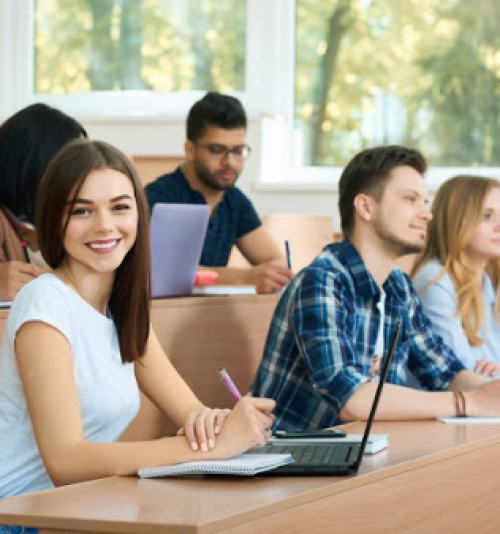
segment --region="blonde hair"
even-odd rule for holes
[[[458,300],[457,314],[460,318],[465,335],[472,346],[478,346],[484,343],[478,334],[483,318],[484,304],[480,285],[477,281],[476,271],[465,250],[481,221],[485,198],[492,188],[500,188],[500,181],[494,179],[475,176],[461,175],[452,178],[443,183],[437,191],[432,207],[433,218],[429,224],[425,248],[419,256],[412,271],[412,277],[428,261],[435,258],[441,262],[443,269],[428,285],[434,284],[447,273],[453,282]],[[486,268],[496,290],[495,309],[495,317],[500,321],[500,294],[499,290],[500,268],[500,259],[490,261]]]

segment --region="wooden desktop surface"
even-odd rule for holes
[[[373,432],[390,434],[390,448],[373,456],[365,456],[358,475],[349,477],[246,478],[145,479],[113,477],[0,501],[0,523],[19,524],[42,527],[40,534],[71,533],[186,533],[258,534],[283,532],[297,534],[305,532],[384,533],[390,532],[437,533],[496,532],[500,530],[500,517],[497,510],[497,497],[500,492],[500,425],[454,426],[432,421],[375,423]],[[359,432],[364,426],[356,422],[348,431]]]

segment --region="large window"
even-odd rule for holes
[[[500,1],[483,0],[0,0],[0,115],[5,116],[33,101],[41,100],[58,107],[89,124],[91,133],[112,140],[130,153],[149,155],[182,155],[185,114],[194,101],[209,88],[231,93],[241,99],[250,116],[253,154],[246,167],[255,182],[331,185],[333,177],[358,150],[378,144],[401,143],[418,147],[425,153],[434,169],[447,167],[443,178],[460,168],[481,167],[488,173],[500,164]]]
[[[500,1],[482,0],[296,0],[296,38],[294,120],[295,139],[299,137],[303,163],[314,166],[342,166],[360,149],[378,144],[399,143],[418,147],[425,153],[433,166],[500,166]]]
[[[34,0],[34,58],[33,93],[38,94],[70,94],[99,91],[113,91],[148,90],[162,93],[199,90],[242,91],[245,86],[246,1],[226,2],[214,0]]]

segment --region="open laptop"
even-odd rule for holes
[[[378,384],[363,437],[360,443],[348,442],[325,442],[321,443],[321,439],[292,443],[293,440],[286,440],[286,443],[272,441],[260,449],[254,449],[255,453],[264,454],[291,453],[294,462],[261,474],[269,476],[289,475],[294,476],[301,476],[305,475],[314,476],[320,475],[339,476],[347,475],[356,473],[359,468],[370,432],[384,384],[386,380],[390,363],[394,355],[401,326],[398,321],[393,335],[388,353],[383,361]]]
[[[151,291],[152,297],[165,297],[187,295],[192,293],[196,273],[199,263],[210,214],[210,207],[205,204],[180,204],[158,203],[153,206],[150,225],[150,238],[152,273],[151,280]]]

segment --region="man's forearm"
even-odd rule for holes
[[[470,391],[478,388],[485,384],[487,381],[485,378],[478,374],[467,370],[463,370],[456,375],[452,380],[448,388],[449,391],[454,391],[458,390],[465,391]]]
[[[391,384],[385,384],[377,411],[376,420],[408,420],[433,419],[440,417],[456,415],[455,401],[452,393],[448,391],[440,392],[433,392],[423,391]],[[344,421],[367,420],[377,385],[373,382],[365,382],[348,401],[338,416]]]

